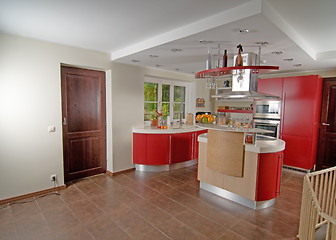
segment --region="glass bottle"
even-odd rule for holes
[[[224,50],[223,61],[223,67],[227,67],[227,50]]]

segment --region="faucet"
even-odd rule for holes
[[[182,118],[183,112],[181,110],[180,115],[180,126],[182,126]]]

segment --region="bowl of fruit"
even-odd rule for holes
[[[214,123],[215,121],[215,117],[210,114],[199,114],[198,116],[197,114],[196,121],[197,123],[201,123],[206,124]]]

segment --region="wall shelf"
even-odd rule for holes
[[[249,113],[253,114],[253,110],[244,110],[228,109],[218,109],[217,112],[221,112],[236,113]]]

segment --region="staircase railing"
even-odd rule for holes
[[[326,229],[325,238],[327,240],[336,240],[336,209],[335,205],[336,191],[336,167],[326,169],[307,174],[304,178],[302,196],[300,220],[298,238],[306,240],[315,240],[315,231],[325,224],[327,225]]]

